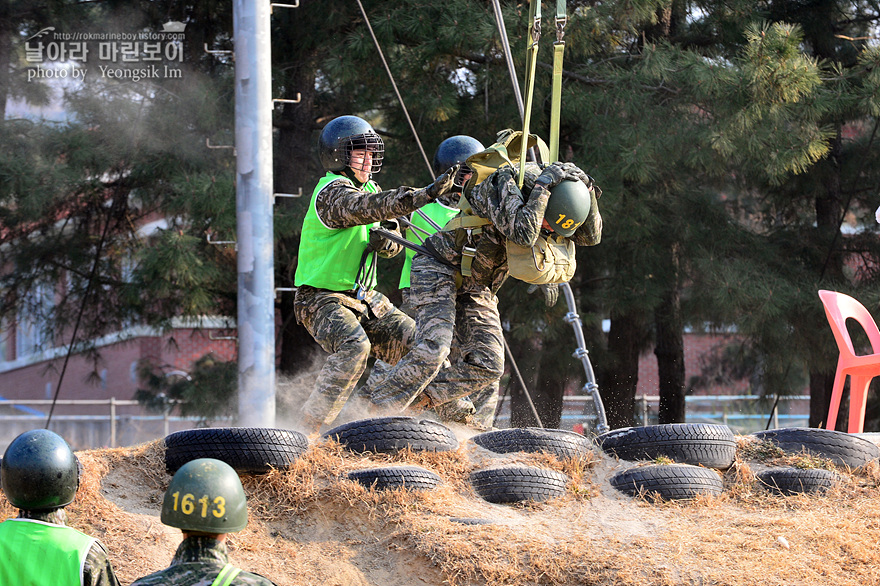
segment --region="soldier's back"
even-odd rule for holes
[[[168,568],[140,578],[133,582],[131,586],[211,586],[222,568],[215,564],[197,563],[184,563],[174,565]],[[229,584],[233,586],[276,586],[273,582],[262,576],[249,572],[241,571]]]

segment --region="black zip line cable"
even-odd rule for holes
[[[433,170],[416,131],[397,86],[372,27],[366,12],[360,0],[356,0],[365,21],[367,27],[378,52],[384,67],[410,127],[415,137],[417,144],[429,171],[429,176],[433,177]]]
[[[120,189],[117,183],[113,200],[114,204],[110,207],[105,225],[96,248],[95,257],[88,278],[86,289],[83,296],[69,345],[67,350],[45,426],[45,430],[49,428],[65,375],[68,364],[77,340],[77,336],[88,300],[92,291],[102,252],[109,230]]]

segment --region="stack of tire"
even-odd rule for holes
[[[726,425],[680,423],[621,428],[598,436],[597,441],[605,453],[626,461],[647,462],[663,459],[672,460],[672,464],[650,464],[636,466],[620,472],[610,478],[611,485],[619,491],[630,496],[642,496],[653,495],[664,500],[683,500],[695,498],[699,495],[720,495],[723,490],[723,482],[718,470],[725,470],[732,465],[736,454],[736,442],[732,430]]]
[[[471,472],[469,481],[479,496],[490,503],[505,504],[528,501],[541,502],[564,494],[570,478],[562,472],[542,467],[498,465]],[[583,458],[592,452],[593,446],[589,439],[577,433],[555,429],[531,428],[513,428],[487,432],[471,437],[471,442],[495,454],[504,454],[517,452],[550,454],[561,460],[570,459],[575,460]]]
[[[405,416],[394,416],[358,420],[338,426],[323,434],[323,438],[334,440],[353,453],[396,453],[403,450],[444,452],[458,449],[459,442],[451,430],[436,421]],[[386,466],[356,470],[348,473],[348,478],[368,488],[379,490],[393,489],[416,490],[430,490],[442,484],[442,478],[434,472],[419,466]]]
[[[813,428],[782,428],[752,433],[758,440],[770,442],[787,454],[806,454],[830,460],[834,465],[846,469],[856,469],[880,458],[880,448],[871,442],[855,435],[837,431]],[[758,482],[768,491],[782,495],[825,492],[841,480],[840,475],[834,471],[818,468],[772,467],[757,474]]]

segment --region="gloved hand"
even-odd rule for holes
[[[541,185],[548,190],[557,185],[566,178],[568,171],[565,166],[571,164],[556,162],[546,166],[536,180],[536,185]]]
[[[548,307],[553,307],[557,303],[559,295],[559,289],[558,284],[554,283],[538,285],[532,285],[527,289],[527,293],[531,294],[539,288],[541,289],[544,296],[545,304]]]
[[[451,167],[438,177],[437,177],[433,183],[425,188],[425,192],[429,196],[431,200],[436,200],[437,198],[450,192],[454,189],[454,180],[460,168],[460,164],[456,164]]]
[[[382,252],[383,251],[390,250],[396,243],[386,239],[386,238],[377,231],[371,229],[369,233],[368,249],[372,251]],[[395,219],[385,220],[380,222],[380,227],[385,230],[393,232],[399,231],[399,222]]]
[[[373,251],[378,251],[382,250],[388,241],[378,232],[374,230],[370,230],[369,235],[368,250]]]
[[[580,181],[586,186],[594,191],[597,199],[601,196],[602,191],[595,183],[592,177],[585,173],[582,169],[571,163],[565,163],[566,169],[566,179]]]

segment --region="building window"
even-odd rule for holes
[[[54,290],[48,285],[42,284],[36,286],[32,297],[29,302],[23,305],[19,311],[15,329],[16,341],[16,358],[28,356],[42,351],[51,340],[46,334],[45,328],[46,318],[54,304]]]
[[[11,351],[10,336],[12,335],[12,331],[8,324],[7,320],[0,320],[0,363],[12,360]]]

